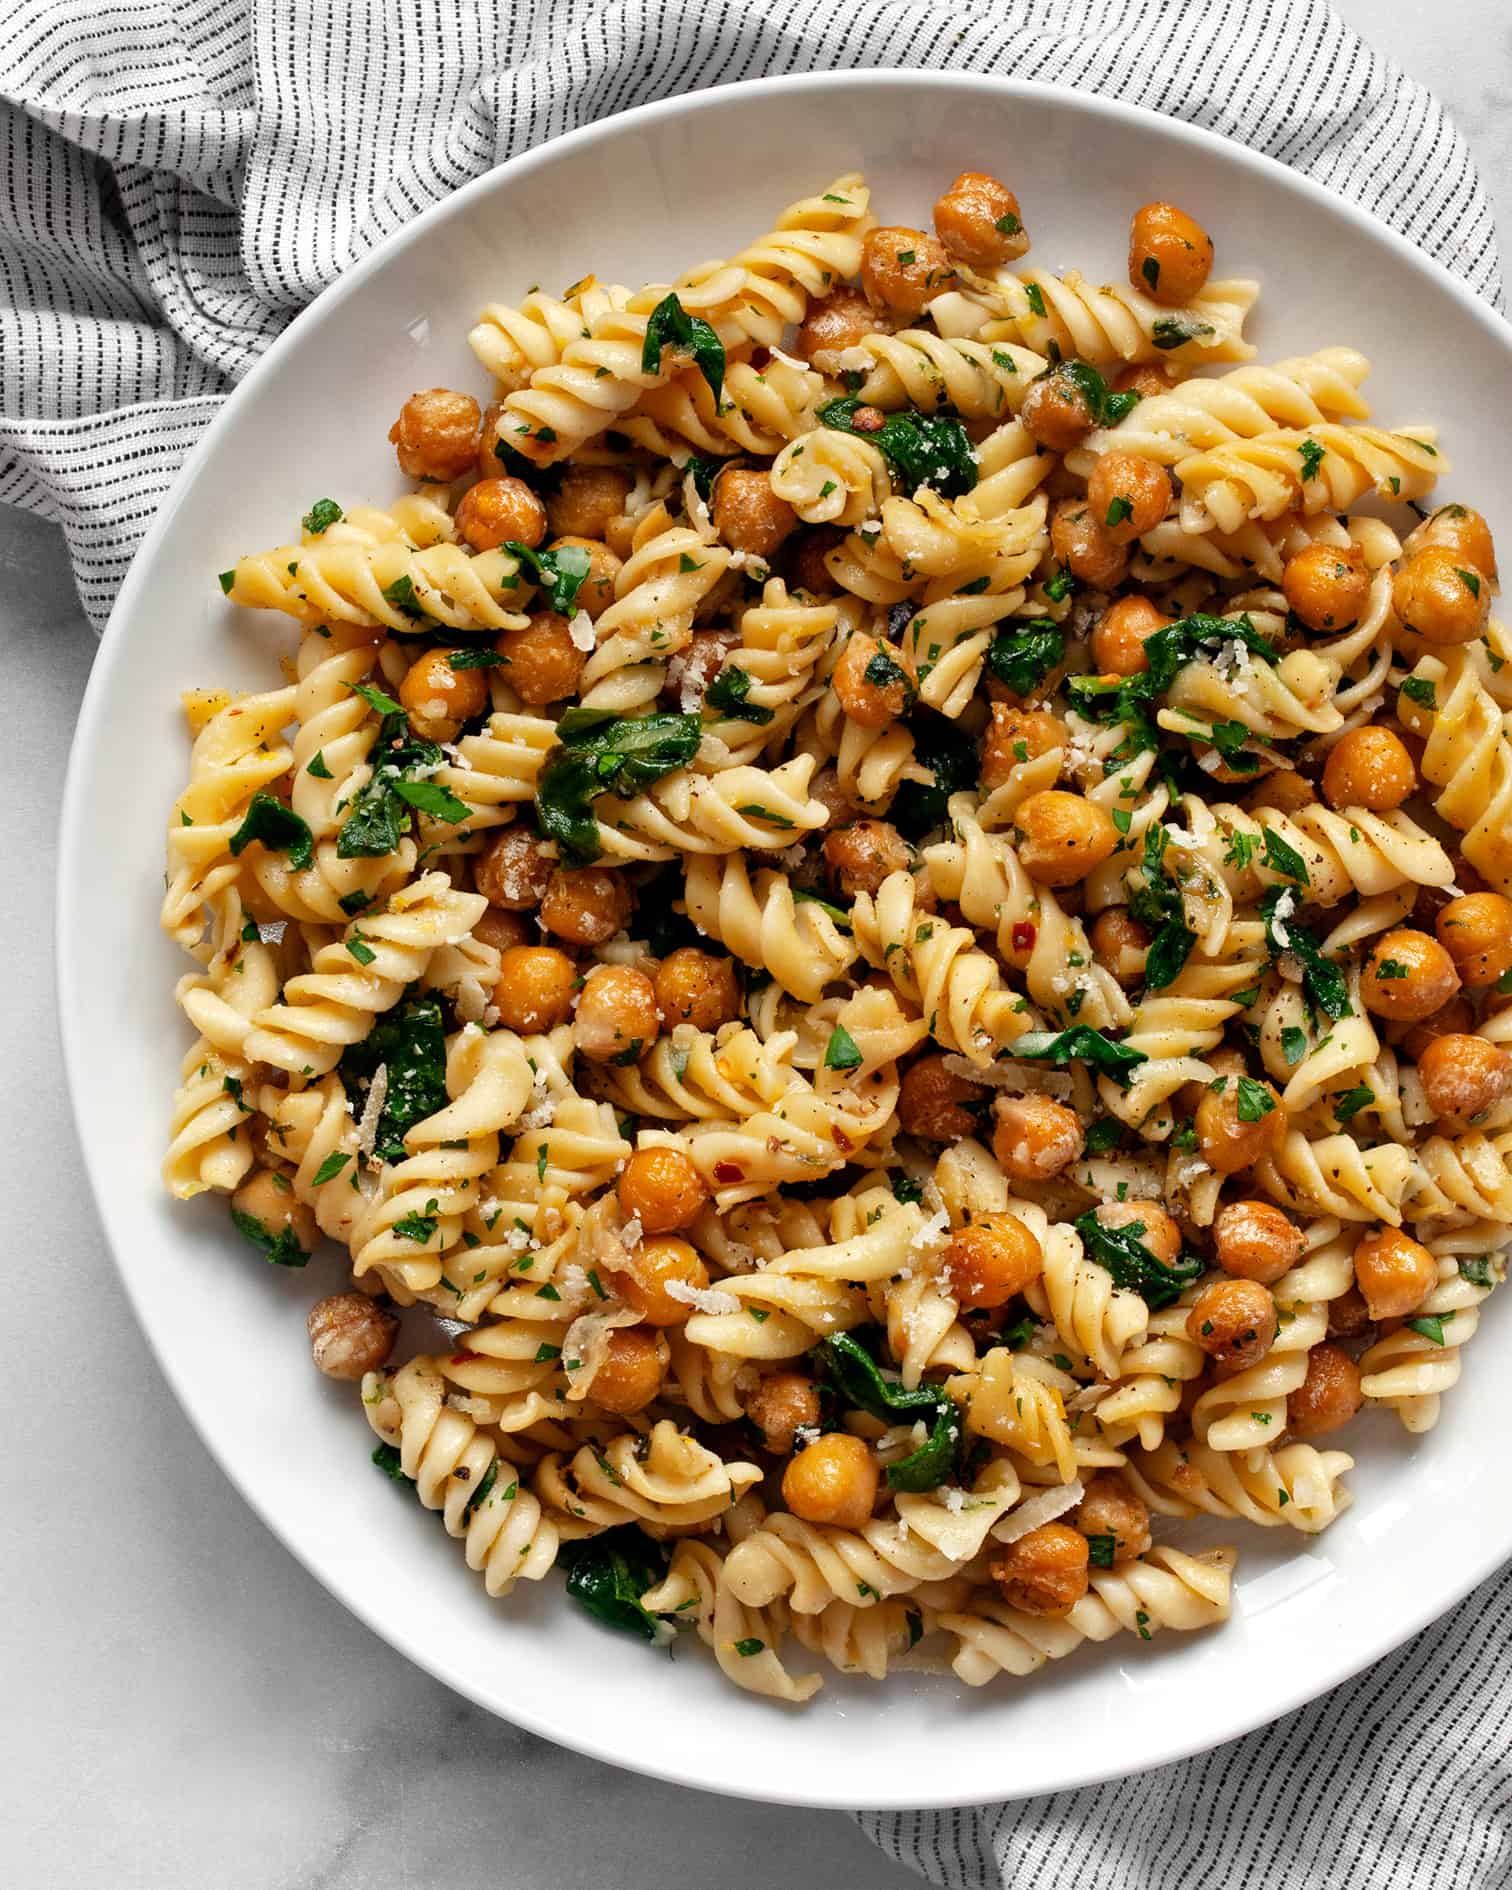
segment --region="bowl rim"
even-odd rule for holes
[[[220,1446],[196,1424],[188,1387],[139,1295],[137,1269],[123,1261],[108,1212],[109,1189],[91,1141],[79,1132],[90,1053],[77,1012],[62,999],[78,933],[76,894],[87,843],[83,814],[85,758],[108,711],[127,649],[127,626],[186,496],[232,422],[277,374],[296,337],[335,314],[393,256],[559,156],[670,119],[717,112],[732,100],[857,87],[881,92],[925,90],[1057,101],[1069,111],[1139,128],[1155,125],[1200,157],[1218,152],[1383,242],[1400,266],[1428,275],[1512,357],[1512,324],[1445,265],[1420,250],[1373,212],[1241,141],[1144,106],[1066,85],[985,73],[903,66],[834,68],[730,82],[651,101],[577,127],[496,164],[393,231],[301,310],[234,387],[187,457],[154,515],[117,594],[81,701],[61,799],[53,934],[60,1037],[71,1121],[107,1249],[139,1327],[180,1409],[224,1476],[277,1540],[341,1605],[410,1662],[477,1706],[558,1745],[610,1765],[693,1789],[805,1808],[899,1809],[891,1796],[834,1798],[819,1781],[741,1785],[737,1775],[691,1777],[647,1745],[630,1752],[596,1737],[592,1725],[557,1723],[528,1708],[506,1710],[465,1670],[415,1643],[404,1624],[355,1599],[284,1532],[276,1513],[249,1490]],[[1308,1704],[1383,1658],[1457,1604],[1506,1560],[1502,1544],[1462,1566],[1425,1602],[1406,1602],[1388,1637],[1367,1649],[1300,1663],[1294,1681],[1269,1693],[1261,1709],[1229,1708],[1222,1745]],[[1134,1768],[1084,1761],[1038,1792],[1071,1791],[1127,1775]],[[1155,1762],[1166,1766],[1214,1747],[1196,1719],[1174,1734]],[[906,1808],[948,1808],[976,1801],[922,1782]],[[1018,1799],[1010,1778],[994,1797]]]

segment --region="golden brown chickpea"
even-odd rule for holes
[[[956,1230],[945,1250],[942,1271],[962,1308],[989,1309],[1005,1305],[1041,1275],[1044,1257],[1038,1239],[1026,1224],[1011,1213],[985,1213],[976,1221]]]
[[[1247,1199],[1226,1203],[1213,1224],[1214,1254],[1219,1266],[1232,1277],[1270,1286],[1283,1277],[1299,1260],[1306,1244],[1302,1231],[1277,1207],[1264,1201]]]
[[[1285,1133],[1285,1118],[1275,1090],[1269,1083],[1235,1075],[1217,1078],[1221,1088],[1209,1087],[1197,1105],[1194,1122],[1201,1158],[1218,1174],[1234,1174],[1278,1150]]]
[[[740,990],[733,961],[726,957],[718,957],[688,945],[671,952],[655,974],[655,993],[666,1026],[689,1023],[701,1030],[712,1031],[740,1014]]]
[[[320,1236],[313,1211],[296,1197],[287,1176],[273,1170],[260,1168],[254,1170],[232,1195],[231,1205],[235,1212],[256,1221],[275,1240],[288,1231],[306,1254],[313,1252]]]
[[[792,351],[805,361],[825,366],[819,357],[832,356],[857,345],[877,328],[876,315],[865,295],[854,289],[840,288],[821,300],[812,303],[796,332]]]
[[[602,542],[612,521],[622,515],[634,482],[630,473],[618,467],[569,465],[563,471],[559,485],[547,500],[546,507],[550,528],[554,536]]]
[[[1313,783],[1300,773],[1288,770],[1277,770],[1244,797],[1244,806],[1252,812],[1264,808],[1272,808],[1284,813],[1294,813],[1316,804],[1317,792]]]
[[[1363,1297],[1355,1286],[1327,1301],[1328,1320],[1327,1329],[1329,1339],[1356,1338],[1365,1333],[1372,1323]]]
[[[1053,789],[1036,792],[1020,804],[1013,819],[1023,838],[1018,852],[1025,871],[1042,885],[1061,888],[1078,883],[1114,853],[1119,835],[1108,811],[1079,794]]]
[[[804,529],[793,542],[789,560],[792,588],[805,591],[816,597],[833,594],[837,587],[826,566],[825,559],[844,540],[846,533],[836,527],[819,526]]]
[[[1475,1029],[1476,1019],[1469,1000],[1458,994],[1446,1004],[1426,1018],[1415,1023],[1400,1035],[1400,1045],[1414,1061],[1420,1061],[1430,1044],[1445,1035],[1470,1033]]]
[[[740,644],[740,633],[732,627],[717,626],[695,630],[688,644],[669,658],[667,668],[667,692],[681,702],[684,698],[703,697]]]
[[[388,436],[396,448],[399,465],[407,477],[448,483],[461,477],[475,461],[482,412],[473,396],[437,387],[409,396]]]
[[[1018,200],[997,178],[983,172],[963,171],[935,203],[933,213],[934,226],[949,255],[981,271],[998,267],[1025,254],[1030,243],[1022,222]]]
[[[1068,569],[1075,578],[1098,590],[1110,590],[1123,580],[1128,564],[1128,548],[1114,542],[1083,498],[1058,501],[1052,516],[1050,532],[1052,550],[1057,561]]]
[[[593,1404],[615,1415],[630,1415],[648,1406],[659,1393],[670,1357],[669,1349],[663,1336],[645,1325],[617,1328],[609,1332],[607,1352],[590,1385]]]
[[[1459,563],[1488,576],[1494,589],[1498,576],[1495,548],[1490,528],[1482,514],[1469,508],[1451,503],[1440,507],[1417,526],[1405,541],[1404,548],[1408,556],[1427,545],[1439,545],[1452,552]]]
[[[850,636],[833,672],[832,687],[844,714],[861,727],[878,728],[898,720],[910,706],[914,692],[912,682],[891,647],[874,636],[858,631]]]
[[[689,1156],[680,1149],[656,1146],[637,1150],[629,1159],[618,1181],[618,1199],[624,1214],[639,1221],[644,1234],[656,1235],[681,1231],[693,1222],[709,1199],[708,1189]]]
[[[1438,1265],[1430,1250],[1397,1228],[1383,1227],[1359,1240],[1353,1252],[1355,1282],[1363,1296],[1372,1320],[1407,1317],[1418,1307],[1437,1283]]]
[[[532,936],[532,930],[518,913],[491,905],[484,913],[475,926],[473,935],[479,942],[501,953],[516,947],[528,944]]]
[[[1092,660],[1101,672],[1118,676],[1130,676],[1148,670],[1148,661],[1143,646],[1149,635],[1173,622],[1148,597],[1128,595],[1116,600],[1103,612],[1093,630],[1090,642]]]
[[[1131,452],[1111,452],[1101,455],[1088,478],[1087,501],[1094,517],[1100,521],[1114,544],[1129,544],[1162,522],[1174,494],[1170,474],[1158,462]]]
[[[482,714],[488,703],[488,688],[485,671],[475,668],[452,668],[447,649],[434,649],[427,651],[411,665],[399,687],[398,695],[416,735],[436,743],[453,741],[466,721]]]
[[[834,768],[823,768],[815,775],[809,785],[809,797],[824,805],[828,813],[827,827],[842,824],[856,817],[858,810],[845,791]]]
[[[501,956],[499,977],[493,997],[503,1025],[517,1032],[536,1033],[550,1030],[569,1019],[576,982],[575,966],[565,954],[551,947],[521,946],[507,950]]]
[[[1028,1532],[992,1556],[988,1571],[1006,1603],[1023,1613],[1046,1618],[1063,1618],[1088,1591],[1090,1550],[1086,1536],[1064,1523],[1053,1522]]]
[[[1472,1117],[1488,1109],[1503,1098],[1512,1082],[1512,1060],[1499,1047],[1474,1034],[1447,1034],[1432,1041],[1418,1061],[1418,1071],[1427,1101],[1437,1117]]]
[[[1316,543],[1306,547],[1287,562],[1282,574],[1282,588],[1291,611],[1309,628],[1318,632],[1339,630],[1359,620],[1369,598],[1371,578],[1362,552],[1356,546],[1338,547]]]
[[[1413,1023],[1429,1016],[1450,1000],[1460,988],[1460,980],[1449,952],[1431,934],[1400,927],[1377,939],[1361,975],[1361,995],[1368,1011],[1393,1021]]]
[[[1330,749],[1323,775],[1323,795],[1333,809],[1356,807],[1378,813],[1393,812],[1417,789],[1417,776],[1411,756],[1401,738],[1385,727],[1365,726],[1350,730]]]
[[[905,226],[880,226],[872,229],[864,239],[861,262],[861,277],[866,296],[873,307],[907,319],[920,315],[930,301],[954,283],[955,273],[944,246],[931,234]]]
[[[1099,1224],[1111,1230],[1126,1229],[1158,1260],[1166,1266],[1174,1265],[1180,1255],[1182,1242],[1179,1226],[1163,1206],[1153,1201],[1142,1200],[1104,1202],[1094,1211]]]
[[[501,633],[494,646],[507,665],[506,680],[525,704],[540,706],[559,701],[576,693],[587,655],[572,640],[568,619],[556,611],[533,612],[526,630]]]
[[[1223,1366],[1241,1370],[1260,1362],[1275,1342],[1278,1324],[1275,1304],[1266,1288],[1254,1280],[1233,1278],[1211,1283],[1198,1294],[1187,1317],[1186,1332],[1193,1342]]]
[[[594,1063],[632,1064],[654,1044],[661,1024],[652,981],[644,972],[628,966],[598,965],[589,971],[580,994],[574,1020],[574,1042],[579,1053]]]
[[[905,1132],[922,1139],[944,1143],[956,1142],[976,1134],[978,1120],[962,1105],[982,1102],[984,1090],[946,1067],[944,1054],[931,1054],[920,1057],[908,1067],[901,1080],[898,1102],[899,1119]]]
[[[574,612],[584,611],[595,623],[615,600],[616,586],[622,567],[622,561],[609,546],[597,540],[575,536],[565,536],[553,540],[546,549],[552,553],[571,548],[584,552],[588,559],[588,569],[574,600]]]
[[[1128,275],[1133,288],[1165,307],[1180,307],[1197,298],[1207,281],[1214,263],[1214,245],[1205,230],[1178,207],[1165,202],[1151,202],[1136,211],[1131,221]]]
[[[913,856],[912,850],[895,827],[880,819],[861,819],[827,834],[821,848],[832,885],[850,898],[861,892],[875,894],[890,873],[910,868]]]
[[[620,873],[608,868],[588,867],[579,869],[559,868],[552,876],[541,899],[540,918],[545,929],[577,946],[600,946],[625,927],[632,905],[630,890]]]
[[[1085,1482],[1083,1498],[1075,1513],[1075,1526],[1090,1541],[1095,1538],[1112,1538],[1113,1565],[1117,1566],[1144,1553],[1150,1547],[1149,1509],[1118,1475],[1104,1471]]]
[[[1111,907],[1100,913],[1090,928],[1090,938],[1098,962],[1107,968],[1122,986],[1131,986],[1143,980],[1152,936],[1148,928],[1133,918],[1126,907]]]
[[[1434,646],[1460,645],[1481,636],[1488,621],[1492,586],[1485,574],[1460,562],[1459,554],[1443,545],[1427,545],[1402,562],[1393,583],[1393,604],[1403,625]]]
[[[691,1302],[678,1296],[677,1289],[700,1291],[709,1288],[708,1272],[700,1255],[689,1242],[675,1234],[645,1238],[631,1253],[629,1266],[616,1274],[622,1298],[652,1327],[667,1327],[685,1324],[695,1309]]]
[[[515,424],[511,418],[507,418],[502,403],[492,403],[484,410],[476,451],[476,468],[480,479],[491,479],[507,469],[507,463],[497,449],[508,428]]]
[[[537,837],[526,829],[508,828],[496,838],[484,853],[476,856],[474,870],[475,887],[493,906],[514,911],[531,910],[538,906],[554,869],[554,860]]]
[[[395,1314],[363,1293],[349,1292],[321,1298],[310,1310],[307,1319],[313,1362],[324,1375],[353,1383],[385,1362],[391,1351],[400,1324]]]
[[[711,512],[715,528],[722,540],[733,549],[764,559],[771,559],[785,539],[798,527],[797,514],[790,505],[773,493],[767,471],[756,468],[733,467],[721,474],[715,484]]]
[[[1328,1434],[1346,1424],[1359,1410],[1363,1402],[1359,1367],[1341,1348],[1328,1342],[1314,1347],[1308,1355],[1305,1382],[1289,1396],[1287,1406],[1287,1430],[1298,1439]]]
[[[1467,894],[1448,902],[1439,912],[1435,921],[1436,936],[1447,951],[1465,988],[1481,989],[1497,983],[1512,967],[1512,901],[1503,895],[1488,891]]]
[[[1040,1095],[1000,1098],[994,1106],[995,1125],[992,1148],[1009,1176],[1026,1181],[1043,1181],[1061,1172],[1081,1153],[1084,1140],[1080,1119],[1074,1110]]]
[[[455,512],[455,523],[462,538],[476,552],[494,549],[510,540],[534,548],[544,538],[547,527],[546,507],[526,483],[515,477],[497,477],[481,480],[466,491]]]
[[[1026,431],[1040,444],[1055,452],[1070,452],[1097,426],[1098,417],[1075,370],[1081,364],[1068,362],[1053,367],[1034,380],[1027,391],[1019,417]]]
[[[1136,392],[1145,400],[1169,392],[1177,383],[1174,374],[1160,363],[1132,363],[1123,367],[1108,383],[1112,392]]]
[[[1060,719],[1048,711],[1023,709],[995,700],[990,706],[990,720],[982,738],[982,786],[989,790],[1004,785],[1016,767],[1067,746],[1069,734]]]
[[[788,1455],[794,1450],[799,1429],[817,1429],[820,1419],[820,1404],[818,1388],[812,1379],[796,1371],[780,1370],[763,1375],[746,1399],[745,1414],[762,1433],[765,1448],[775,1454]]]
[[[782,1479],[783,1506],[803,1520],[855,1531],[870,1520],[879,1482],[877,1466],[865,1442],[846,1432],[832,1432],[817,1439],[790,1460]]]

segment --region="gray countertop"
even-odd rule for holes
[[[522,1890],[717,1884],[721,1890],[816,1890],[842,1882],[884,1890],[919,1880],[885,1861],[844,1817],[726,1801],[633,1777],[545,1745],[459,1701],[351,1619],[279,1546],[225,1482],[175,1406],[125,1303],[88,1198],[61,1079],[52,1004],[51,922],[57,801],[76,708],[96,646],[75,602],[60,536],[33,518],[0,508],[0,644],[6,653],[11,779],[1,840],[12,949],[6,996],[9,1323],[0,1614],[0,1880],[18,1890],[283,1890],[484,1883]],[[1451,105],[1481,163],[1503,231],[1512,227],[1512,20],[1499,0],[1338,0],[1340,11]]]

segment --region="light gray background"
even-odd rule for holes
[[[919,1880],[885,1862],[844,1818],[720,1800],[633,1777],[552,1748],[458,1701],[347,1616],[277,1544],[222,1480],[163,1385],[116,1281],[84,1181],[59,1069],[53,994],[51,924],[58,796],[77,706],[96,645],[77,607],[60,536],[28,516],[0,508],[0,648],[5,649],[7,788],[0,841],[9,958],[0,1049],[7,1193],[5,1450],[0,1477],[0,1881],[14,1890],[339,1890],[480,1884],[504,1890],[635,1890],[668,1884],[723,1890],[892,1890]],[[1451,106],[1482,166],[1503,232],[1512,226],[1512,22],[1501,0],[1335,0],[1340,12]],[[236,1334],[207,1335],[235,1373]],[[646,1740],[675,1737],[648,1706]],[[163,1099],[121,1096],[121,1108],[161,1108]]]

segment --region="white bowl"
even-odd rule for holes
[[[411,390],[442,383],[485,391],[463,337],[481,303],[585,274],[639,283],[734,249],[783,205],[852,166],[865,169],[884,220],[927,224],[930,201],[961,167],[996,171],[1019,193],[1039,264],[1121,279],[1131,208],[1174,197],[1216,235],[1221,274],[1262,276],[1266,288],[1250,331],[1266,357],[1347,342],[1373,357],[1372,403],[1388,422],[1437,421],[1457,470],[1449,487],[1512,527],[1500,497],[1503,446],[1489,403],[1508,383],[1510,330],[1458,283],[1376,222],[1264,158],[1168,119],[1063,90],[956,75],[872,72],[764,81],[667,101],[582,130],[504,166],[418,219],[321,298],[269,352],[212,425],[159,514],[120,595],[84,702],[64,802],[58,939],[63,1037],[79,1130],[100,1211],[134,1307],[188,1416],[247,1499],[316,1577],[392,1644],[463,1694],[536,1732],[604,1759],[696,1786],[807,1805],[955,1804],[1052,1791],[1159,1764],[1234,1737],[1328,1689],[1445,1610],[1512,1552],[1512,1458],[1502,1451],[1496,1308],[1437,1431],[1412,1441],[1387,1417],[1357,1426],[1356,1507],[1322,1539],[1244,1528],[1234,1621],[1220,1632],[1089,1650],[1031,1679],[972,1692],[947,1677],[829,1683],[806,1712],[778,1708],[727,1687],[700,1649],[669,1658],[602,1630],[566,1602],[557,1577],[493,1604],[435,1521],[368,1466],[372,1439],[355,1398],[311,1369],[302,1317],[339,1276],[333,1259],[299,1276],[266,1267],[230,1229],[222,1202],[169,1203],[157,1180],[171,1090],[188,1035],[170,993],[182,965],[156,925],[166,815],[187,763],[177,692],[201,684],[267,687],[288,639],[283,619],[230,611],[214,579],[240,553],[285,540],[315,498],[380,499],[399,489],[386,429]]]

